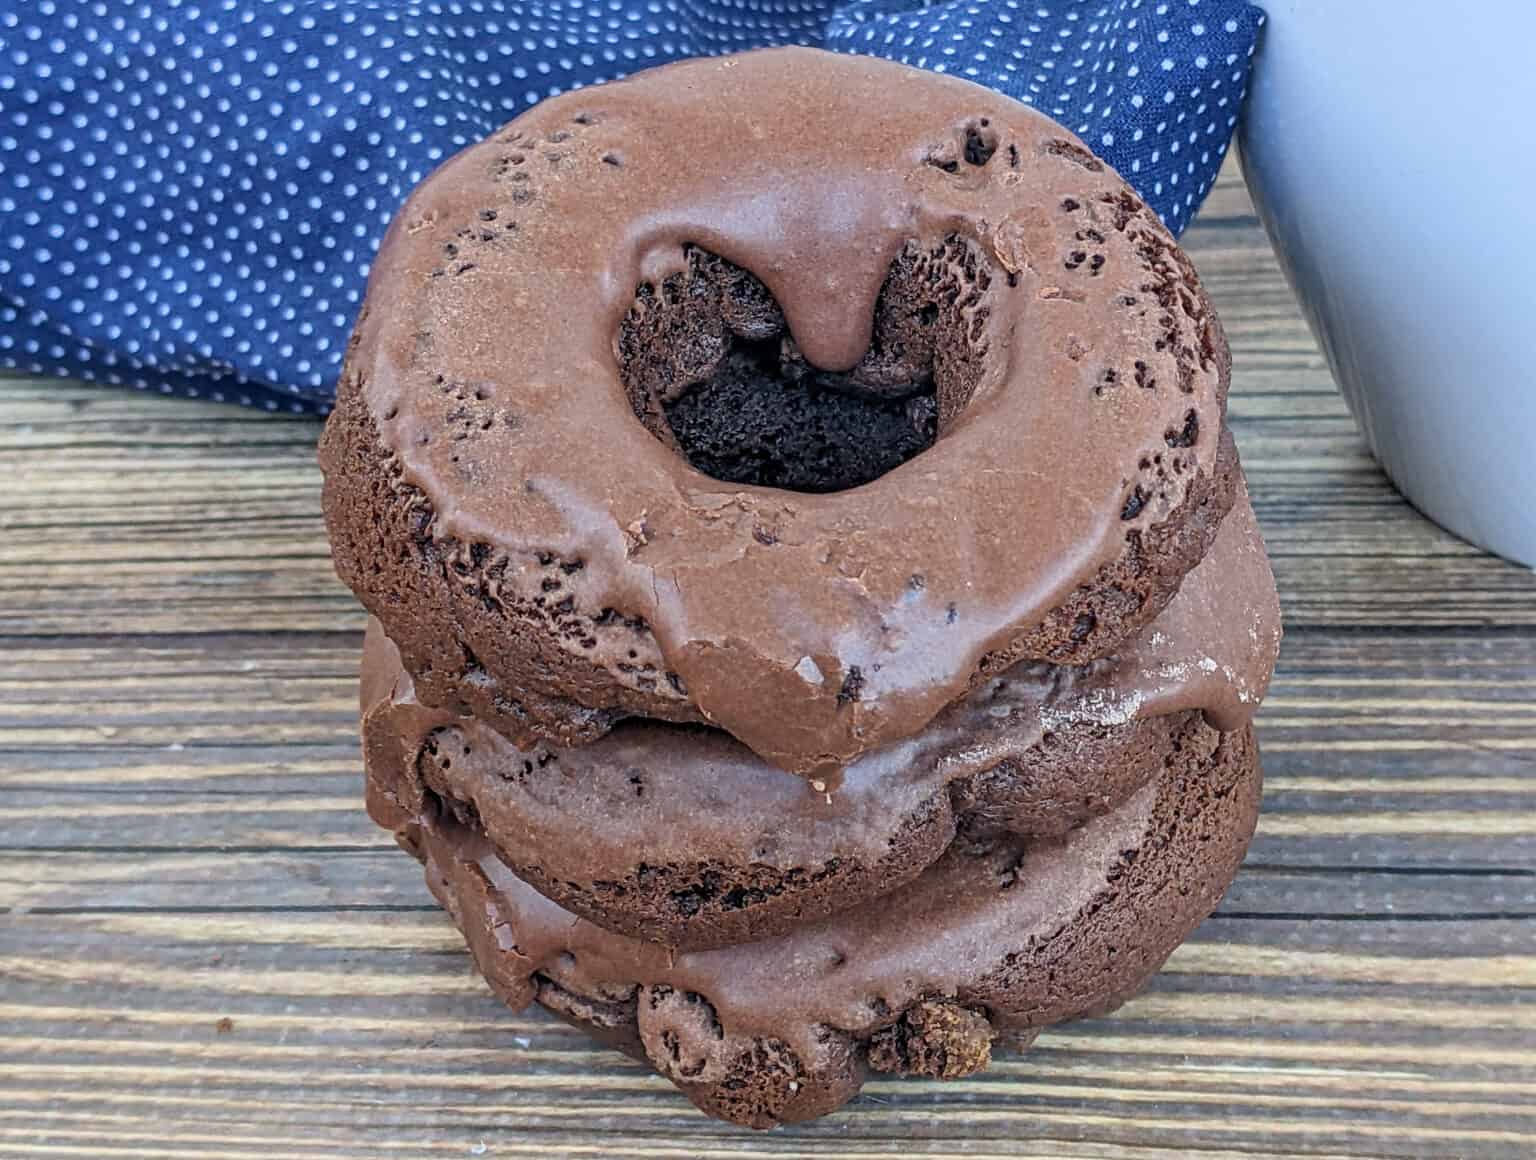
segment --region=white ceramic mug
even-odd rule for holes
[[[1381,465],[1408,499],[1436,522],[1480,546],[1536,568],[1536,74],[1529,61],[1536,34],[1536,4],[1528,0],[1487,0],[1458,6],[1427,0],[1263,0],[1268,14],[1239,141],[1243,168],[1256,206],[1336,380]]]

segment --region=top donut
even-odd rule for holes
[[[686,62],[547,101],[441,167],[407,200],[380,249],[321,450],[326,511],[338,571],[397,644],[422,701],[474,713],[520,743],[590,741],[626,715],[714,723],[784,769],[823,780],[863,751],[912,735],[980,679],[1027,658],[1074,665],[1108,653],[1157,615],[1207,549],[1233,498],[1238,467],[1223,421],[1230,360],[1218,321],[1187,260],[1152,212],[1068,131],[1025,106],[968,82],[871,59],[789,48]]]

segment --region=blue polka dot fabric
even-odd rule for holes
[[[1175,232],[1185,225],[1214,179],[1238,115],[1263,12],[1242,0],[945,0],[469,0],[0,0],[0,366],[275,409],[327,410],[372,256],[398,204],[441,160],[548,96],[680,58],[794,43],[879,56],[972,79],[1036,107],[1070,127],[1129,180]]]

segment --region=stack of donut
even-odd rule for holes
[[[322,449],[326,512],[338,571],[371,612],[361,683],[369,812],[416,856],[494,991],[515,1008],[534,1002],[653,1065],[709,1114],[757,1128],[821,1115],[851,1098],[871,1071],[959,1077],[1050,1023],[1109,1010],[1137,990],[1215,905],[1235,873],[1255,823],[1261,778],[1249,719],[1268,683],[1280,637],[1275,589],[1224,418],[1230,361],[1219,324],[1186,258],[1129,187],[1066,131],[1028,108],[965,82],[872,60],[790,49],[684,63],[546,102],[446,164],[414,192],[381,248]]]

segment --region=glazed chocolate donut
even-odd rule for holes
[[[791,49],[685,62],[547,101],[441,167],[408,199],[379,252],[320,453],[336,569],[398,645],[423,703],[469,710],[520,744],[589,742],[626,715],[717,724],[777,766],[824,780],[858,754],[911,736],[980,681],[1026,659],[1077,665],[1107,654],[1154,618],[1208,547],[1235,493],[1236,461],[1223,425],[1229,358],[1220,327],[1188,260],[1130,188],[1059,125],[1008,98],[957,79],[866,58]]]
[[[478,967],[498,995],[515,1009],[534,1001],[647,1062],[711,1115],[757,1128],[823,1115],[856,1095],[869,1069],[952,1078],[984,1068],[998,1032],[1029,1033],[1049,1024],[1110,1010],[1138,990],[1219,900],[1242,860],[1257,817],[1261,780],[1251,727],[1223,735],[1191,717],[1159,777],[1116,809],[1054,840],[1014,838],[976,847],[957,844],[916,879],[891,894],[772,939],[708,952],[678,952],[611,933],[558,907],[514,875],[482,833],[447,814],[406,829],[403,843],[425,861],[428,884],[462,930]]]
[[[1227,731],[1244,727],[1268,685],[1279,643],[1279,608],[1270,571],[1247,498],[1242,493],[1209,552],[1159,618],[1113,657],[1075,668],[1023,662],[948,707],[917,736],[866,754],[850,764],[836,793],[822,793],[767,763],[723,732],[691,726],[629,721],[583,748],[518,748],[485,724],[420,704],[396,651],[374,621],[370,627],[363,668],[363,726],[371,815],[389,830],[445,811],[482,830],[508,868],[565,908],[619,933],[689,949],[708,949],[772,935],[895,889],[940,857],[956,838],[1004,833],[1051,838],[1119,804],[1163,769],[1196,715]]]

